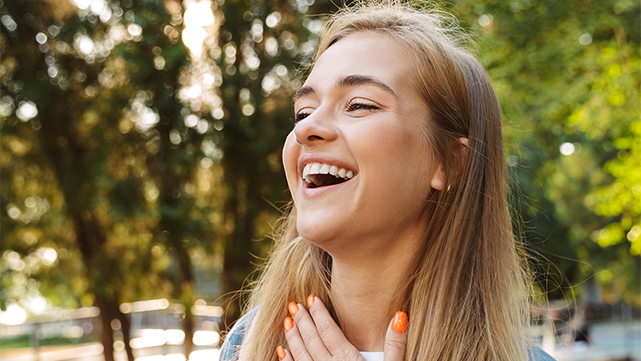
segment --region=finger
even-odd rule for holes
[[[299,329],[292,319],[288,316],[284,321],[285,335],[288,342],[291,354],[292,359],[298,361],[312,361],[314,360],[309,353],[305,344],[300,334]]]
[[[279,345],[276,350],[279,360],[284,361],[294,361],[294,360],[291,354],[286,349]]]
[[[308,300],[309,311],[313,319],[317,333],[331,355],[339,359],[352,360],[362,359],[362,357],[357,349],[347,340],[342,331],[335,322],[321,300],[311,294]]]
[[[295,322],[297,331],[298,332],[307,351],[314,360],[329,360],[332,356],[320,336],[317,330],[317,326],[312,318],[305,308],[300,304],[296,304],[292,301],[288,306],[289,313],[291,314]],[[292,345],[292,353],[294,349]]]
[[[407,341],[407,327],[408,321],[406,312],[397,311],[393,319],[389,324],[385,339],[384,354],[384,361],[400,361],[404,360]]]

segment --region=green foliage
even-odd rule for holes
[[[179,1],[108,1],[103,12],[65,2],[54,6],[27,0],[1,4],[6,23],[0,37],[2,44],[2,108],[2,213],[2,305],[13,301],[28,307],[28,297],[44,294],[53,306],[72,307],[92,304],[104,296],[119,302],[162,297],[175,298],[189,307],[200,296],[212,301],[224,291],[237,289],[253,267],[253,254],[265,255],[270,244],[254,241],[268,233],[267,222],[274,223],[279,216],[272,203],[284,204],[286,187],[279,162],[282,140],[291,128],[289,119],[291,94],[298,87],[293,70],[315,48],[297,10],[287,1],[273,3],[224,1],[210,4],[215,19],[204,47],[206,57],[197,57],[180,41],[187,9]],[[229,280],[197,290],[196,273]],[[38,256],[49,249],[54,256],[51,262]],[[311,41],[302,53],[299,43]],[[197,87],[200,96],[190,95]]]
[[[616,302],[622,299],[638,304],[640,259],[641,185],[641,133],[639,90],[641,76],[639,70],[639,4],[631,1],[598,1],[580,0],[557,2],[538,0],[461,2],[455,9],[474,30],[480,33],[478,44],[497,88],[507,123],[507,140],[515,186],[514,209],[522,220],[522,234],[529,246],[539,272],[549,273],[550,263],[556,265],[565,279],[549,284],[549,278],[540,285],[554,297],[558,297],[593,277],[604,287],[605,302]]]

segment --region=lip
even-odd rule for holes
[[[302,192],[305,197],[312,197],[319,196],[328,192],[330,192],[336,189],[351,183],[355,179],[353,178],[349,180],[342,183],[315,188],[309,188],[304,180],[301,179],[302,185]]]
[[[302,184],[302,191],[305,196],[310,197],[317,196],[327,192],[329,192],[348,184],[355,179],[358,174],[358,170],[354,167],[349,165],[342,161],[325,154],[319,154],[309,153],[301,156],[298,161],[298,177]],[[305,166],[312,163],[322,163],[336,166],[354,172],[354,177],[342,183],[315,188],[309,188],[306,183],[302,178],[302,173]]]

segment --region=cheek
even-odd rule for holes
[[[412,127],[390,122],[389,124],[370,128],[365,135],[358,137],[359,147],[362,157],[366,157],[376,168],[373,174],[378,184],[392,187],[398,191],[411,194],[411,196],[420,196],[414,192],[422,190],[429,191],[429,182],[435,171],[434,162],[432,162],[426,136],[420,126]],[[420,193],[421,197],[426,195]]]
[[[363,155],[373,159],[385,159],[390,167],[396,168],[401,166],[405,168],[407,163],[413,166],[410,168],[415,168],[417,164],[415,162],[417,158],[423,158],[427,157],[427,145],[421,129],[398,124],[398,122],[389,122],[389,124],[385,124],[360,131],[358,137],[354,141],[358,143],[358,148],[364,150]]]
[[[286,177],[290,191],[293,187],[297,178],[297,167],[298,159],[300,152],[300,144],[296,141],[295,136],[293,130],[288,136],[285,142],[283,149],[282,159]]]

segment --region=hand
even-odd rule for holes
[[[286,335],[291,351],[284,349],[281,345],[276,349],[280,361],[365,361],[356,348],[348,341],[319,298],[310,295],[308,299],[309,313],[302,304],[290,303],[288,309],[293,318],[287,317],[284,322]],[[402,361],[404,358],[407,339],[407,314],[399,311],[390,323],[385,337],[384,356],[384,361]]]

